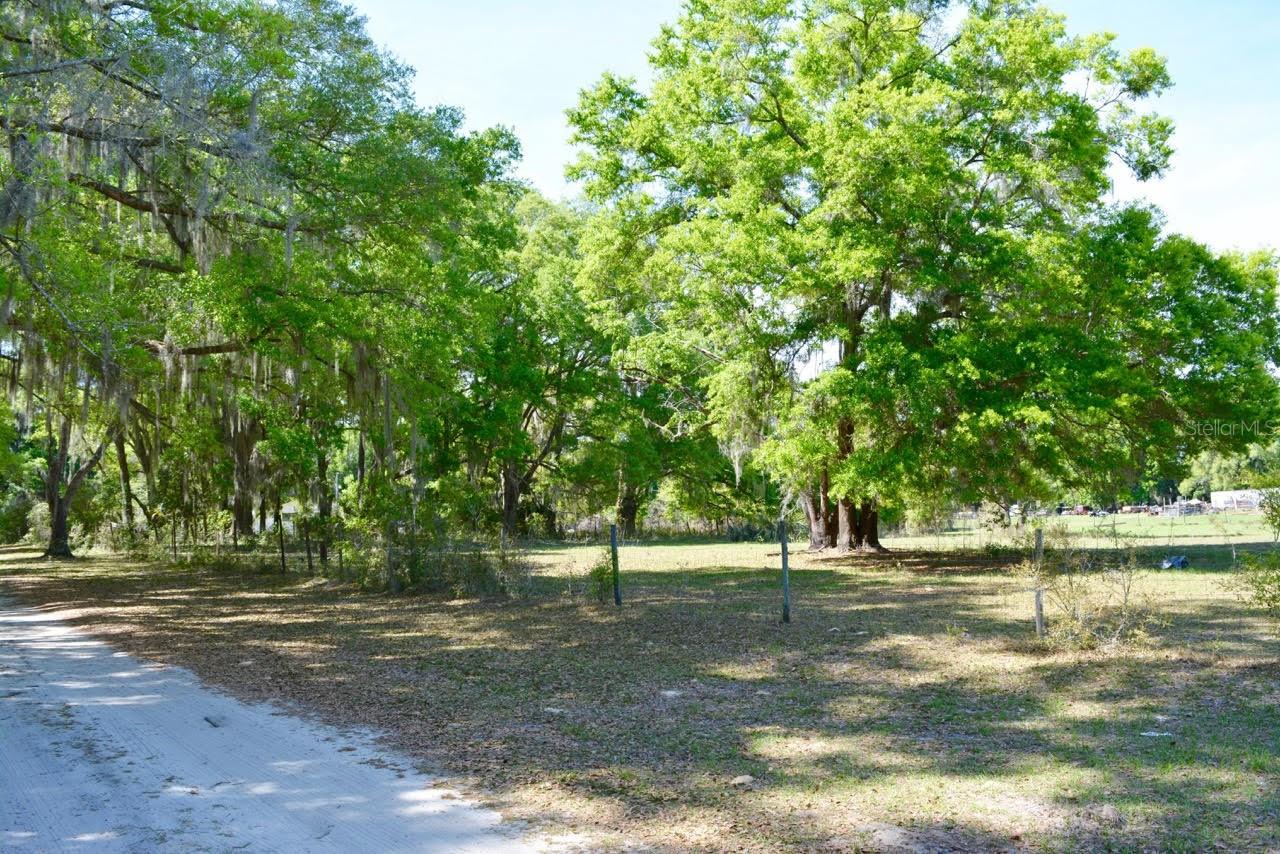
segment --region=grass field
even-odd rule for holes
[[[1160,517],[1143,514],[1118,514],[1105,517],[1071,516],[1055,516],[1028,520],[1027,525],[1062,526],[1078,538],[1082,544],[1098,547],[1110,547],[1117,539],[1150,548],[1175,547],[1182,545],[1216,546],[1270,542],[1273,536],[1259,513],[1219,513],[1180,517]],[[901,547],[930,549],[983,548],[990,544],[1008,545],[1027,533],[1014,528],[986,529],[973,520],[957,520],[953,528],[934,534],[891,537],[886,541]]]
[[[1194,559],[1191,571],[1151,571],[1140,583],[1159,616],[1148,642],[1099,651],[1053,651],[1036,644],[1027,582],[1007,571],[1011,557],[965,533],[938,535],[975,549],[933,553],[927,540],[892,541],[889,555],[851,558],[793,556],[793,624],[780,625],[776,544],[679,544],[623,548],[624,608],[591,602],[584,570],[601,557],[598,545],[535,549],[533,593],[526,601],[482,602],[364,594],[322,581],[144,565],[108,557],[53,564],[16,549],[0,555],[0,588],[69,616],[136,653],[186,666],[243,697],[287,702],[335,722],[384,728],[395,745],[462,780],[512,817],[535,820],[550,831],[580,833],[600,847],[631,845],[656,850],[987,850],[991,849],[1254,850],[1280,847],[1280,644],[1276,630],[1229,589],[1230,540],[1261,548],[1269,537],[1255,528],[1226,533],[1199,524],[1178,529],[1172,542]],[[1167,531],[1155,525],[1142,538],[1155,556],[1165,549]]]

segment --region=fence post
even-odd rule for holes
[[[782,623],[790,624],[790,594],[788,546],[786,523],[784,520],[779,522],[779,533],[781,549],[782,581],[783,600]]]
[[[622,603],[620,584],[618,551],[617,524],[610,524],[610,546],[613,589],[615,605],[620,607]]]
[[[1036,528],[1034,562],[1036,577],[1035,602],[1035,625],[1038,638],[1043,638],[1045,634],[1045,627],[1043,601],[1042,570],[1044,547],[1043,528]]]
[[[285,544],[283,522],[280,497],[277,492],[274,518],[274,522],[277,529],[280,561],[280,570],[282,575],[287,574],[287,570]]]

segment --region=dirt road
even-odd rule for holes
[[[477,807],[415,772],[405,759],[377,750],[368,738],[347,735],[261,705],[247,705],[205,687],[185,670],[142,662],[66,625],[56,617],[0,600],[0,849],[43,851],[261,851],[496,852],[544,850],[542,845],[515,837],[494,812]]]

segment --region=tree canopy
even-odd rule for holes
[[[618,239],[646,243],[641,270],[631,278],[647,299],[644,355],[669,362],[668,351],[700,354],[708,421],[724,443],[746,448],[804,504],[814,545],[878,548],[878,513],[931,503],[1048,495],[1050,488],[1137,476],[1147,465],[1176,465],[1202,440],[1190,428],[1197,418],[1256,419],[1275,409],[1276,309],[1274,259],[1219,257],[1184,237],[1163,235],[1157,211],[1107,205],[1108,168],[1117,161],[1145,181],[1167,168],[1172,123],[1137,106],[1170,84],[1162,59],[1148,48],[1121,55],[1109,35],[1069,36],[1062,16],[1023,2],[786,2],[782,0],[694,0],[654,43],[650,91],[609,75],[583,94],[571,117],[584,153],[572,169],[592,199],[609,209]]]
[[[12,428],[6,436],[4,530],[20,534],[39,516],[50,555],[63,556],[109,529],[117,545],[245,543],[289,527],[321,565],[350,560],[388,587],[431,582],[443,542],[565,534],[608,518],[635,537],[651,513],[715,528],[805,513],[812,547],[879,548],[879,522],[982,500],[1029,500],[1076,488],[1117,496],[1152,478],[1182,477],[1198,454],[1238,454],[1251,441],[1237,432],[1195,429],[1206,421],[1269,421],[1277,410],[1276,259],[1267,253],[1223,255],[1165,229],[1158,210],[1107,203],[1114,165],[1151,180],[1168,166],[1172,125],[1139,105],[1171,84],[1162,59],[1148,48],[1121,55],[1108,35],[1070,36],[1061,17],[1025,2],[692,0],[654,42],[650,88],[607,74],[571,110],[584,199],[552,203],[511,176],[519,142],[506,129],[465,130],[461,109],[414,104],[408,68],[376,47],[351,9],[333,0],[135,0],[87,4],[21,0],[0,10],[0,292]]]

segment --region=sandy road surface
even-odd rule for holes
[[[364,741],[261,705],[247,705],[205,687],[186,670],[145,663],[92,638],[49,615],[0,599],[0,850],[179,851],[505,852],[542,850],[543,846],[513,836],[494,813],[462,800],[413,771],[409,763]]]

